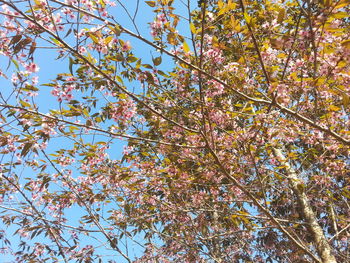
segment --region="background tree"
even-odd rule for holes
[[[56,0],[8,1],[0,0],[2,7],[0,51],[9,60],[0,73],[13,84],[1,89],[1,185],[2,253],[15,255],[16,262],[198,262],[350,262],[349,239],[349,150],[350,34],[350,1],[201,1],[197,2],[164,0],[140,2],[69,0],[64,2]],[[53,68],[65,65],[64,71],[43,82],[40,68],[47,67],[47,62],[39,66],[37,61],[47,54],[47,49],[57,51],[57,61],[49,61]],[[121,140],[127,141],[122,158],[116,155]],[[147,10],[152,10],[147,27],[144,22]]]

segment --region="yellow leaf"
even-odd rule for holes
[[[346,18],[350,16],[350,14],[346,12],[338,12],[336,13],[331,15],[331,17],[338,19]]]
[[[252,18],[253,17],[249,16],[249,14],[245,12],[244,14],[244,18],[245,18],[247,24],[250,25],[252,20]]]
[[[20,100],[20,104],[24,107],[30,107],[31,105],[29,103],[22,100]]]
[[[121,99],[126,99],[129,97],[124,93],[122,93],[117,96]]]
[[[156,2],[154,1],[145,1],[145,3],[149,5],[151,7],[155,7],[156,6]]]
[[[99,44],[99,40],[92,32],[88,32],[87,35],[92,39],[94,43]]]
[[[225,8],[221,8],[217,14],[217,16],[224,15],[222,14],[226,13],[227,9],[227,7],[223,7]]]
[[[245,60],[243,56],[241,56],[237,62],[237,63],[242,64],[246,63],[245,62]]]
[[[327,7],[331,6],[332,0],[325,0],[325,4]]]
[[[230,17],[230,20],[232,28],[234,28],[239,24],[237,20],[235,19],[233,15]]]
[[[34,0],[34,2],[37,6],[41,6],[43,3],[39,0]]]
[[[108,37],[104,39],[104,43],[107,45],[113,40],[113,36],[108,36]]]
[[[339,9],[346,6],[350,4],[350,1],[348,0],[341,0],[341,2],[340,0],[334,8],[334,10]]]
[[[236,24],[238,25],[234,27],[234,30],[237,32],[241,32],[242,30],[240,29],[242,29],[240,25],[241,24]]]
[[[348,40],[346,40],[342,42],[341,43],[342,46],[348,49],[350,49],[350,39]]]
[[[323,49],[325,50],[323,50],[325,54],[331,54],[335,52],[335,48],[331,47],[332,46],[328,46]]]
[[[169,44],[174,45],[176,45],[178,42],[176,38],[176,35],[173,33],[169,33],[167,36],[167,40]]]
[[[342,60],[338,62],[338,66],[339,68],[343,68],[349,65],[348,64],[346,61]]]
[[[346,107],[349,105],[350,99],[348,94],[344,93],[343,94],[343,106]]]
[[[339,111],[340,109],[340,108],[334,105],[331,105],[327,108],[331,111]]]
[[[238,5],[230,0],[229,1],[227,5],[228,10],[232,10],[236,9],[237,6]]]
[[[190,49],[187,43],[185,42],[183,42],[183,49],[185,53],[186,51],[186,53],[190,51]]]
[[[282,7],[279,11],[278,15],[277,20],[278,23],[282,23],[284,19],[285,15],[285,9],[283,8]]]
[[[324,77],[319,77],[317,80],[316,85],[319,86],[323,85],[326,81],[327,79]]]
[[[190,29],[193,34],[196,34],[196,28],[193,23],[190,23]]]
[[[105,2],[102,0],[97,1],[99,2],[99,3],[102,7],[103,9],[106,5]]]
[[[218,8],[221,9],[222,9],[224,5],[223,1],[219,0],[218,3]]]
[[[121,77],[117,75],[115,78],[119,83],[123,84],[123,81]]]

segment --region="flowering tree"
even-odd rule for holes
[[[0,183],[1,253],[14,256],[15,262],[336,262],[350,262],[350,184],[349,180],[350,112],[350,4],[349,0],[331,1],[287,1],[213,0],[189,1],[159,0],[155,1],[65,0],[0,0],[2,4],[0,34],[0,52],[7,60],[0,73],[10,84],[1,86],[0,101],[0,130],[1,172]],[[53,72],[49,79],[40,72],[49,66],[64,65],[63,72]],[[44,62],[43,58],[50,52],[56,53],[56,60]],[[115,154],[123,144],[124,150],[121,158]]]

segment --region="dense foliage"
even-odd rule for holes
[[[0,234],[1,252],[17,262],[329,262],[350,262],[350,118],[350,4],[348,0],[292,1],[208,0],[195,1],[159,0],[155,1],[65,0],[1,0],[0,53],[4,62],[0,72],[3,78],[0,92],[0,150],[1,154],[0,201]],[[124,146],[122,156],[116,153]]]

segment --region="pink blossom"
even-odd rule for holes
[[[13,72],[11,79],[12,83],[15,84],[19,81],[19,80],[18,76],[14,73]]]
[[[131,48],[130,42],[128,41],[127,41],[123,43],[122,47],[122,51],[126,52],[130,50]]]
[[[25,67],[28,72],[33,73],[38,72],[40,68],[34,63],[31,63],[25,66]]]
[[[81,54],[85,54],[87,51],[85,47],[84,46],[80,46],[78,52]]]
[[[38,84],[38,81],[39,77],[37,76],[33,76],[32,79],[32,84],[34,85]]]
[[[123,149],[124,147],[123,151],[123,155],[127,155],[131,153],[134,149],[134,147],[130,146],[124,146]]]

